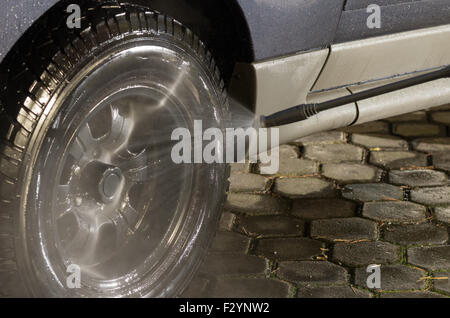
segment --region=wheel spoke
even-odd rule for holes
[[[85,256],[88,262],[96,263],[106,259],[111,255],[116,247],[118,242],[117,237],[117,229],[111,219],[104,219],[97,223],[93,235],[91,235],[86,246],[85,252]]]
[[[148,180],[149,166],[147,151],[144,151],[139,154],[127,160],[123,161],[123,163],[119,166],[123,172],[129,182],[134,183],[144,182]]]
[[[92,210],[88,211],[80,208],[74,208],[60,218],[58,225],[66,237],[67,242],[65,248],[67,252],[76,257],[77,261],[82,264],[93,265],[108,258],[112,254],[118,243],[118,230],[115,222],[101,212]]]
[[[74,141],[70,147],[69,152],[74,158],[76,161],[80,161],[84,158],[90,156],[91,151],[97,148],[98,144],[98,140],[93,137],[91,130],[88,124],[84,124],[86,125],[82,126],[76,137]]]
[[[86,219],[83,218],[82,215],[77,208],[72,208],[59,216],[58,221],[57,219],[58,228],[61,238],[61,240],[64,245],[66,250],[70,253],[75,252],[75,251],[80,252],[85,246],[91,234],[89,224]]]
[[[145,167],[147,164],[149,150],[145,149],[136,155],[127,157],[123,156],[120,158],[121,162],[118,166],[122,171],[126,171],[138,169]]]
[[[133,121],[129,118],[124,117],[119,113],[119,109],[115,106],[111,105],[110,107],[111,117],[111,126],[109,134],[104,138],[103,137],[102,142],[103,146],[111,150],[117,150],[123,147],[128,141],[131,135],[133,128]]]
[[[124,172],[125,175],[128,179],[130,181],[133,183],[139,183],[146,182],[150,180],[150,170],[151,172],[150,166],[145,166],[139,168],[133,169],[127,170],[129,171]]]
[[[142,220],[140,218],[139,214],[136,210],[136,209],[132,207],[128,200],[127,200],[125,204],[119,209],[120,213],[121,216],[126,223],[126,225],[131,233],[132,234],[139,226]],[[123,226],[123,224],[117,224],[117,226]],[[117,222],[121,222],[123,220],[117,220]]]
[[[147,182],[159,178],[167,176],[168,177],[174,178],[174,176],[182,181],[183,176],[176,173],[177,169],[182,173],[179,169],[179,166],[175,164],[170,160],[160,158],[147,161],[145,165],[139,168],[129,170],[124,172],[127,177],[133,182]]]
[[[78,161],[82,159],[85,154],[85,150],[83,146],[83,145],[77,137],[72,144],[70,148],[69,152],[74,158],[74,159]]]
[[[91,131],[89,124],[85,124],[80,130],[77,136],[77,139],[79,139],[83,146],[85,151],[86,151],[95,147],[97,143],[97,139],[94,138]]]

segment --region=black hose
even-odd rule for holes
[[[272,127],[285,125],[305,120],[323,111],[338,107],[395,91],[443,78],[450,76],[450,66],[448,66],[439,70],[428,73],[371,89],[354,94],[348,95],[321,103],[299,105],[270,115],[261,117],[261,127]]]

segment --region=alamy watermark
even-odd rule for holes
[[[81,288],[81,269],[79,265],[74,264],[70,264],[67,268],[66,272],[70,274],[68,276],[66,279],[66,284],[67,288],[72,289]]]
[[[66,8],[66,12],[70,14],[67,19],[66,22],[68,28],[71,29],[77,28],[80,29],[81,27],[81,9],[79,5],[75,4],[71,4]]]
[[[173,130],[171,137],[171,141],[178,141],[172,148],[171,155],[172,161],[177,164],[186,163],[243,163],[247,160],[252,163],[261,162],[261,174],[276,174],[279,169],[279,128],[232,128],[221,129],[212,127],[203,131],[203,122],[200,120],[194,120],[193,136],[189,129],[180,127]]]
[[[381,266],[379,265],[370,265],[366,268],[366,272],[371,274],[367,277],[366,283],[368,288],[371,289],[381,289]]]
[[[367,27],[370,29],[380,29],[381,27],[381,8],[379,5],[375,4],[370,4],[367,8],[366,12],[370,14],[367,19]]]

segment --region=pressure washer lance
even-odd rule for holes
[[[320,103],[303,104],[266,116],[261,116],[260,121],[260,126],[266,128],[284,125],[302,121],[318,114],[323,111],[338,107],[370,98],[399,90],[443,78],[450,77],[450,66],[428,73],[389,84],[364,91],[335,99]]]

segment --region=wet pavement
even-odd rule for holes
[[[430,110],[303,138],[280,148],[280,173],[272,176],[260,176],[258,164],[235,164],[232,168],[230,192],[218,233],[208,256],[199,273],[184,293],[186,297],[425,297],[450,297],[450,184],[448,176],[450,169],[450,105]],[[372,264],[381,265],[381,289],[368,289],[367,279],[372,274],[365,269]]]

